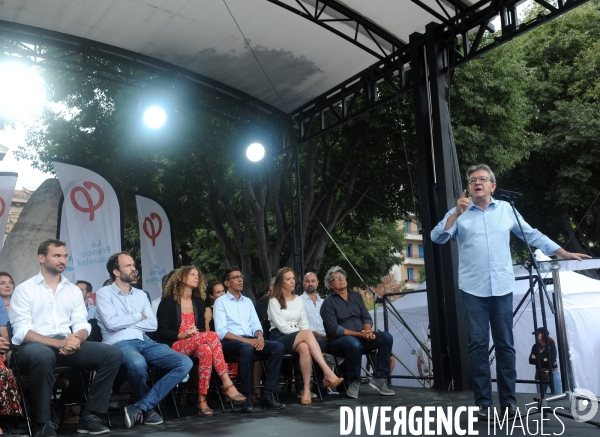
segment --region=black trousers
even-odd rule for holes
[[[95,370],[96,374],[90,387],[87,402],[85,407],[93,412],[103,413],[107,412],[113,381],[119,369],[122,359],[122,354],[121,350],[113,346],[101,343],[85,341],[75,353],[68,355],[60,355],[57,349],[38,343],[25,343],[18,348],[17,356],[19,368],[28,370],[29,378],[30,394],[36,413],[36,423],[45,423],[51,419],[50,402],[52,394],[55,370],[55,366],[71,366],[83,370]]]
[[[264,385],[263,397],[265,397],[277,389],[277,381],[280,371],[284,353],[284,346],[278,342],[265,340],[265,345],[263,350],[259,351],[255,350],[250,344],[236,340],[223,340],[222,344],[225,360],[229,362],[228,357],[239,359],[238,374],[240,378],[241,386],[241,393],[247,397],[252,396],[251,389],[255,355],[263,359],[267,359],[269,364],[268,373]]]

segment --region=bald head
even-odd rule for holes
[[[316,290],[318,286],[319,282],[316,275],[314,273],[310,272],[304,276],[303,283],[303,287],[306,293],[309,294],[315,293]]]

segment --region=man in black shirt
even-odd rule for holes
[[[337,355],[345,356],[349,374],[347,379],[349,383],[346,396],[353,398],[358,398],[360,383],[360,374],[362,354],[377,350],[377,360],[375,364],[374,375],[369,385],[384,395],[395,395],[393,391],[388,388],[386,379],[389,375],[390,367],[390,357],[394,338],[387,332],[375,332],[371,329],[373,322],[359,293],[348,289],[346,278],[346,273],[341,267],[333,266],[327,273],[324,280],[326,287],[332,292],[323,303],[320,312],[327,335],[330,340],[333,353]]]

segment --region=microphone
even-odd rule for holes
[[[523,194],[517,192],[499,189],[496,189],[493,194],[494,197],[509,199],[517,199],[523,196]]]

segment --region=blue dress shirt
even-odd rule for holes
[[[2,305],[2,302],[0,302],[0,327],[3,326],[7,326],[9,321],[9,318],[7,310],[5,305]]]
[[[511,205],[504,201],[492,199],[485,211],[472,203],[466,211],[458,217],[453,227],[444,231],[448,217],[454,212],[456,208],[450,210],[431,232],[432,242],[444,245],[450,238],[456,237],[458,242],[459,266],[459,288],[465,292],[479,297],[500,296],[505,295],[514,291],[514,276],[509,244],[511,232],[523,240],[523,236],[519,227]],[[549,257],[561,247],[525,222],[519,213],[519,218],[529,244],[538,248]]]
[[[228,290],[227,293],[216,300],[214,305],[213,314],[215,329],[222,341],[228,332],[241,337],[253,337],[257,331],[262,331],[262,327],[259,320],[252,301],[242,295],[239,300],[234,297]]]
[[[125,340],[145,340],[144,333],[156,331],[157,327],[157,320],[145,291],[133,287],[129,293],[123,294],[117,285],[113,284],[99,289],[96,294],[97,306],[97,319],[102,335],[102,342],[112,344]],[[143,316],[147,317],[142,321]]]

